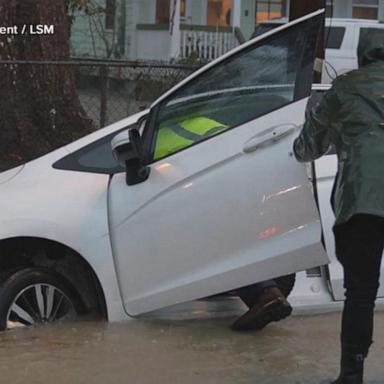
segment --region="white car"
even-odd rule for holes
[[[338,267],[329,266],[329,276],[324,273],[333,251],[325,252],[321,242],[322,225],[327,248],[332,241],[330,231],[333,219],[329,209],[328,198],[334,173],[335,158],[331,156],[316,163],[316,179],[312,168],[298,163],[292,153],[292,144],[300,129],[311,88],[313,62],[322,13],[317,12],[270,32],[239,47],[201,69],[161,97],[149,109],[96,132],[27,164],[0,174],[0,265],[1,271],[0,298],[0,325],[2,329],[54,321],[84,312],[98,311],[111,321],[122,320],[164,307],[228,291],[267,279],[300,271],[292,300],[299,305],[311,303],[326,304],[342,298],[339,291],[341,282]],[[188,145],[176,145],[171,139],[160,152],[165,129],[203,118],[220,122],[225,129],[190,141]],[[322,220],[321,224],[314,193],[315,184]],[[253,68],[255,60],[261,66]],[[329,281],[333,288],[324,287]]]

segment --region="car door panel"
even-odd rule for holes
[[[327,259],[319,241],[321,235],[317,211],[314,204],[310,183],[304,166],[297,163],[292,154],[293,133],[270,146],[248,153],[243,152],[244,143],[254,134],[254,123],[249,123],[238,129],[207,141],[153,165],[151,176],[147,182],[127,189],[123,175],[116,175],[112,181],[109,198],[110,210],[114,215],[109,219],[116,224],[111,230],[112,243],[117,244],[123,237],[126,247],[114,248],[115,257],[127,312],[134,315],[180,302],[225,291],[266,279],[327,263]],[[301,101],[261,119],[260,126],[271,126],[281,115],[294,121],[304,113],[305,101]],[[128,192],[131,200],[125,199]]]
[[[147,182],[127,187],[124,174],[115,174],[110,183],[108,200],[111,241],[125,309],[131,316],[189,300],[234,289],[266,279],[327,263],[328,259],[320,243],[321,233],[318,213],[313,197],[312,187],[304,165],[297,163],[292,153],[295,127],[303,122],[306,100],[302,95],[297,97],[298,87],[305,85],[310,91],[311,71],[306,61],[304,72],[293,78],[292,68],[285,84],[251,87],[242,80],[240,89],[230,78],[225,86],[204,91],[204,80],[201,87],[185,85],[186,92],[177,90],[161,101],[159,108],[166,113],[151,116],[159,130],[166,124],[184,119],[198,108],[205,113],[216,111],[218,120],[228,123],[228,129],[191,146],[169,154],[151,164],[151,173]],[[267,106],[260,105],[266,111],[262,116],[256,111],[253,118],[248,109],[242,111],[241,99],[231,102],[231,95],[238,95],[246,100],[253,95],[260,101],[259,92],[265,92]],[[227,110],[238,110],[239,116],[233,116],[234,126],[225,119]],[[231,69],[231,61],[227,68],[218,62],[218,85],[222,73]],[[262,59],[271,57],[270,49],[262,52]],[[280,100],[272,91],[282,88]],[[299,56],[301,47],[293,40]],[[277,53],[289,55],[278,46]],[[270,104],[271,99],[280,101],[278,105]],[[250,79],[257,82],[251,70]],[[221,103],[223,111],[216,107]],[[297,98],[290,102],[288,97]]]

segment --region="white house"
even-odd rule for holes
[[[272,19],[289,19],[289,0],[89,0],[90,8],[87,15],[83,12],[77,12],[72,30],[72,52],[74,56],[103,57],[114,57],[132,60],[155,60],[168,61],[172,58],[178,60],[213,59],[249,38],[259,22]],[[384,0],[327,0],[327,15],[339,18],[360,18],[384,20]]]

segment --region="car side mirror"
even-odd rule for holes
[[[113,154],[118,163],[126,169],[126,179],[127,185],[134,185],[143,182],[148,179],[150,172],[150,167],[144,165],[144,151],[141,137],[137,129],[133,128],[128,131],[125,131],[115,136],[112,140],[111,145]]]

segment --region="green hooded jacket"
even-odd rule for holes
[[[338,171],[335,181],[331,201],[336,218],[336,224],[340,224],[349,220],[355,214],[363,213],[384,217],[384,31],[373,30],[367,30],[358,48],[359,64],[360,68],[339,77],[335,80],[331,89],[322,100],[310,113],[299,136],[294,142],[294,152],[298,161],[303,162],[312,161],[320,157],[328,151],[332,144],[335,148],[338,159]]]

